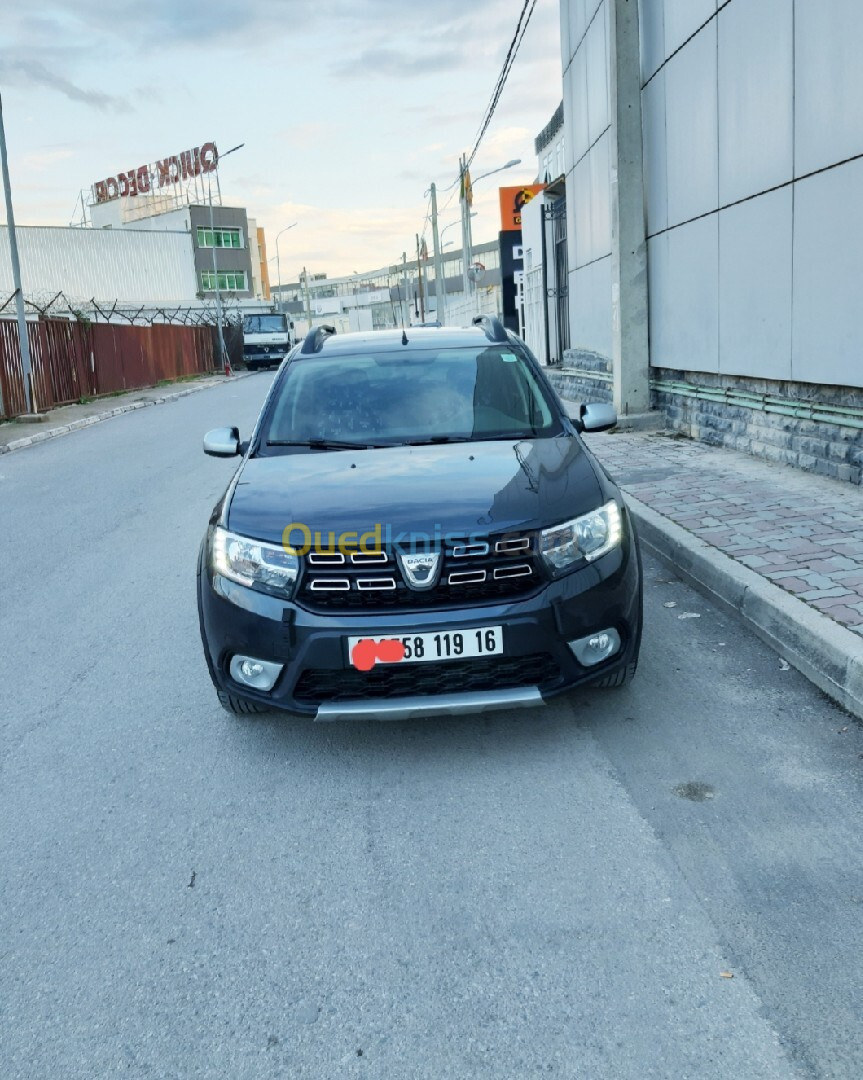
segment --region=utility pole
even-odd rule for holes
[[[403,328],[410,324],[409,309],[408,287],[407,264],[406,254],[404,251],[402,256],[403,264],[403,273],[404,303]]]
[[[419,290],[420,314],[420,321],[425,322],[424,294],[421,261],[420,239],[418,234],[416,235],[417,257],[417,263]]]
[[[643,202],[643,147],[638,13],[636,5],[623,0],[609,0],[611,114],[612,132],[610,141],[612,245],[612,314],[613,398],[618,414],[623,416],[647,412],[650,406],[649,371],[647,268],[647,248]]]
[[[311,309],[310,294],[308,282],[308,271],[304,265],[303,272],[303,277],[306,307],[306,312],[308,324],[308,330],[310,331],[312,322]]]
[[[2,160],[2,173],[6,205],[7,219],[15,296],[20,351],[27,413],[36,413],[37,407],[32,380],[31,360],[20,271],[20,266],[13,210],[2,107],[2,95],[0,95],[0,160]]]
[[[471,258],[469,226],[469,220],[470,208],[468,204],[466,185],[467,177],[466,155],[460,156],[460,182],[461,188],[460,192],[462,236],[463,287],[466,304],[470,299],[471,292],[468,271],[469,262]]]
[[[443,274],[440,243],[438,227],[436,186],[432,181],[431,186],[431,222],[433,242],[433,250],[435,274],[435,290],[437,313],[437,318],[442,325],[446,325],[445,299],[446,283]]]
[[[218,338],[222,371],[226,371],[227,353],[223,332],[221,299],[218,276],[217,255],[217,247],[215,233],[211,182],[208,177],[208,192],[210,225],[212,244],[213,273],[216,305]]]

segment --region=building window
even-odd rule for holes
[[[243,247],[242,231],[237,228],[218,228],[214,229],[197,227],[197,243],[199,248],[228,248],[239,249]]]
[[[238,292],[247,291],[246,272],[219,271],[218,276],[218,287],[220,291],[231,292]],[[215,291],[216,274],[212,271],[201,271],[201,278],[202,291]]]

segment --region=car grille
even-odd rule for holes
[[[478,541],[474,538],[455,539],[446,543],[438,585],[426,590],[412,589],[406,583],[394,556],[391,552],[309,553],[305,558],[305,570],[297,598],[306,607],[313,610],[337,611],[445,608],[504,601],[532,594],[545,582],[535,552],[534,536],[526,535],[491,537]]]
[[[519,657],[490,657],[472,660],[380,665],[368,673],[353,669],[305,669],[296,684],[294,695],[297,700],[309,704],[319,704],[357,700],[436,695],[455,692],[473,692],[530,686],[551,687],[561,679],[560,667],[548,653]]]

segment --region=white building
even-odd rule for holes
[[[852,0],[643,0],[636,6],[623,0],[560,0],[567,174],[570,342],[562,384],[570,396],[595,396],[599,385],[621,405],[650,398],[674,426],[697,437],[860,483],[863,456],[863,328],[858,301],[863,282],[863,110],[855,106],[863,91],[863,4]]]

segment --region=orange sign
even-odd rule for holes
[[[499,189],[502,231],[513,231],[521,229],[521,217],[522,207],[544,188],[545,184],[537,184],[517,187],[503,187]]]

